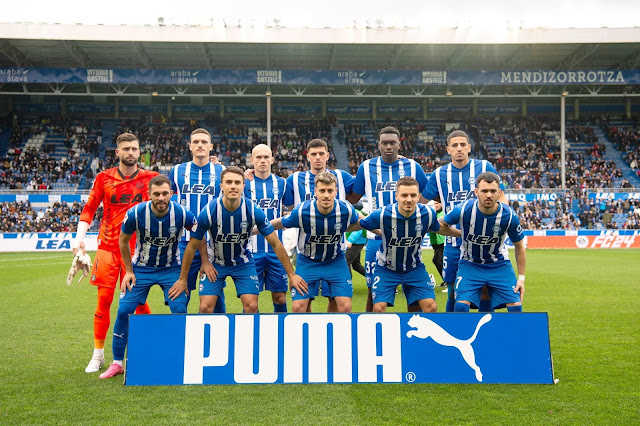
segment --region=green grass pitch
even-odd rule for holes
[[[525,311],[548,311],[550,319],[551,346],[558,385],[440,385],[408,384],[183,386],[169,387],[123,387],[121,379],[99,380],[98,375],[83,373],[93,348],[92,323],[97,291],[85,280],[68,288],[65,280],[71,257],[69,253],[12,253],[0,255],[0,423],[107,424],[169,423],[174,424],[224,423],[313,424],[424,423],[471,424],[587,423],[640,424],[640,250],[528,250]],[[354,282],[354,312],[363,312],[366,292],[363,278],[357,277]],[[153,312],[166,313],[160,289],[155,286],[149,298]],[[241,306],[235,297],[228,297],[229,312],[238,312]],[[261,298],[260,311],[273,311],[269,296]],[[437,292],[439,311],[444,311],[445,294]],[[107,337],[106,360],[111,361],[111,340]],[[319,300],[314,307],[316,311],[326,310],[326,302]],[[430,271],[434,271],[428,250],[424,259]],[[439,359],[426,359],[435,368],[439,368]],[[116,299],[112,308],[112,327],[117,307]],[[396,309],[406,307],[400,295]],[[192,302],[189,311],[195,313],[198,304]]]

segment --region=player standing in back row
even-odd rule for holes
[[[496,173],[494,166],[486,160],[469,159],[469,154],[471,150],[471,145],[467,134],[460,130],[455,130],[447,138],[447,151],[451,157],[451,162],[444,166],[438,167],[429,178],[427,185],[422,192],[423,197],[429,200],[439,200],[445,213],[449,213],[457,206],[468,200],[476,197],[475,192],[477,176],[488,171]],[[455,292],[454,283],[459,265],[461,240],[453,237],[446,237],[443,258],[443,279],[447,286],[448,296],[446,307],[446,312],[453,312],[455,304]],[[492,311],[488,296],[485,291],[481,303],[477,306],[482,313]],[[506,198],[501,191],[501,197],[499,201],[506,203]]]
[[[389,126],[381,129],[378,138],[378,145],[380,156],[367,160],[360,165],[357,172],[352,193],[346,199],[353,204],[357,203],[364,194],[369,204],[369,211],[371,212],[396,202],[396,182],[401,178],[406,176],[415,178],[418,183],[421,192],[427,183],[427,177],[420,165],[413,160],[405,158],[399,158],[400,142],[400,131],[394,127]],[[371,288],[374,277],[376,261],[376,255],[382,243],[381,237],[368,234],[368,239],[365,255],[365,267],[368,292],[366,306],[366,312],[372,312],[372,295]],[[409,307],[409,311],[417,311],[418,306]]]
[[[77,228],[77,236],[73,243],[74,256],[78,250],[85,251],[84,238],[97,209],[103,203],[103,217],[98,238],[98,247],[91,275],[90,283],[98,287],[97,306],[94,316],[94,350],[92,359],[84,371],[88,373],[98,372],[104,364],[104,350],[105,340],[110,324],[110,309],[113,299],[116,283],[124,277],[125,271],[120,251],[119,240],[123,219],[128,209],[141,202],[149,200],[148,189],[148,182],[159,173],[138,169],[137,164],[140,155],[139,142],[136,136],[130,133],[122,133],[116,140],[117,147],[115,152],[119,159],[119,166],[100,172],[96,177],[87,202],[82,212]],[[151,313],[148,304],[137,306],[136,313]],[[131,239],[131,245],[135,245],[135,239]]]
[[[192,131],[190,138],[189,149],[192,155],[192,161],[174,166],[168,177],[171,182],[172,189],[177,196],[179,203],[197,217],[201,210],[213,199],[220,196],[220,176],[225,167],[220,164],[214,164],[210,162],[210,154],[213,147],[211,140],[211,134],[205,129],[199,128]],[[208,259],[201,258],[200,253],[196,251],[188,277],[189,301],[196,288],[198,275],[201,269],[210,270],[212,266]],[[180,252],[184,252],[190,238],[191,232],[185,229],[180,242]],[[224,294],[217,300],[214,313],[226,313]]]

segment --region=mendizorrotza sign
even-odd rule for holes
[[[199,315],[131,315],[125,385],[236,384],[316,383],[554,383],[546,313],[443,314],[319,314]]]

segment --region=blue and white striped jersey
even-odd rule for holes
[[[122,233],[129,234],[137,233],[135,252],[132,258],[132,264],[136,266],[159,267],[167,267],[181,264],[181,254],[177,246],[183,229],[191,229],[197,225],[195,215],[172,200],[169,205],[167,214],[160,218],[156,217],[151,208],[151,201],[140,203],[128,210],[122,225]]]
[[[326,215],[320,213],[317,206],[317,201],[313,199],[305,202],[293,209],[290,215],[282,219],[283,225],[287,228],[300,228],[297,247],[297,253],[313,261],[328,261],[344,256],[343,236],[348,226],[356,222],[359,216],[356,210],[350,203],[339,200],[334,200],[334,207],[330,213]]]
[[[499,207],[495,213],[488,216],[483,214],[478,207],[478,199],[466,201],[444,216],[444,221],[450,225],[458,225],[462,232],[461,260],[483,264],[495,263],[502,261],[508,261],[508,250],[504,244],[508,235],[514,243],[522,240],[524,236],[519,220],[515,212],[507,204],[499,203]]]
[[[428,182],[422,194],[427,200],[440,199],[444,212],[449,213],[457,206],[468,200],[477,198],[474,191],[476,187],[476,177],[480,174],[488,171],[496,173],[494,166],[485,160],[470,159],[469,163],[460,170],[451,163],[437,168],[429,178]],[[462,240],[451,237],[446,237],[446,244],[453,247],[459,247]]]
[[[438,231],[440,227],[435,210],[428,206],[418,203],[414,213],[408,218],[404,217],[398,210],[398,204],[396,203],[373,212],[359,222],[364,229],[371,230],[380,229],[382,233],[382,244],[376,254],[377,264],[396,272],[406,272],[423,265],[421,249],[421,245],[425,234]]]
[[[284,196],[282,200],[284,206],[297,206],[303,202],[314,198],[315,183],[314,180],[316,176],[309,171],[303,172],[295,172],[286,179],[286,188]],[[346,201],[346,197],[352,190],[354,183],[354,178],[348,173],[342,170],[333,170],[327,169],[327,171],[335,175],[337,179],[337,185],[338,193],[336,199]]]
[[[218,197],[208,203],[198,216],[198,228],[191,236],[201,241],[208,230],[210,237],[208,243],[214,255],[213,263],[229,266],[251,262],[252,255],[247,246],[254,226],[257,226],[260,233],[265,236],[275,231],[264,213],[249,199],[242,197],[240,205],[235,211],[231,212],[224,207],[223,197]]]
[[[400,158],[392,164],[383,161],[381,157],[377,157],[364,161],[359,167],[356,176],[353,188],[353,192],[366,196],[369,206],[369,211],[371,212],[389,205],[396,203],[396,181],[402,177],[407,176],[415,178],[418,182],[420,191],[423,190],[427,182],[427,176],[420,165],[413,160],[404,158]],[[368,232],[368,238],[373,238],[378,239],[380,238]]]
[[[265,214],[267,219],[271,220],[282,216],[282,199],[285,192],[286,182],[284,178],[271,174],[265,181],[256,176],[251,181],[245,180],[245,189],[244,193],[245,197],[250,198]],[[253,253],[274,253],[273,249],[263,236],[259,234],[251,237],[251,241],[249,247]],[[282,240],[282,230],[277,230],[278,239]]]
[[[198,166],[192,162],[188,162],[174,166],[170,172],[168,177],[171,182],[172,189],[176,195],[179,203],[197,216],[207,204],[211,200],[220,195],[220,175],[225,168],[223,165],[209,163],[202,167]],[[188,241],[190,236],[190,232],[185,230],[182,236],[182,241]]]

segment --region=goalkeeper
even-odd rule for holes
[[[74,273],[73,269],[74,265],[78,266],[78,253],[85,254],[84,238],[97,209],[102,202],[104,213],[98,237],[98,247],[89,282],[96,286],[98,291],[97,304],[94,316],[94,350],[92,358],[85,370],[88,373],[98,372],[104,364],[104,350],[105,340],[110,324],[110,310],[117,282],[126,274],[119,247],[119,239],[122,223],[127,210],[140,202],[149,200],[148,189],[149,180],[158,174],[155,172],[142,170],[136,166],[140,155],[139,142],[136,136],[130,133],[123,133],[116,139],[117,147],[115,152],[119,159],[119,166],[100,172],[96,177],[88,199],[77,227],[77,236],[72,245],[74,259],[68,282]],[[149,305],[146,303],[137,307],[136,313],[150,313]],[[132,248],[136,245],[133,237],[130,242]]]

